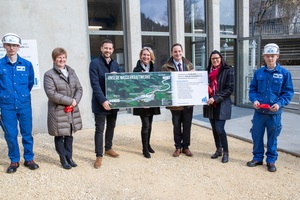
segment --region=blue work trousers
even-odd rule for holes
[[[5,133],[5,138],[7,143],[8,149],[8,155],[12,163],[13,162],[19,162],[20,160],[20,152],[18,142],[18,122],[19,124],[20,131],[22,138],[22,142],[24,150],[24,152],[23,156],[25,160],[25,161],[29,161],[33,160],[34,156],[33,149],[33,143],[34,143],[32,135],[32,111],[31,107],[27,107],[29,108],[17,109],[7,109],[3,108],[1,109],[3,122],[7,131],[7,133]]]
[[[277,159],[278,155],[277,150],[277,137],[278,137],[280,133],[282,128],[281,121],[281,114],[274,114],[274,115],[259,113],[260,112],[255,112],[253,118],[253,122],[252,120],[253,125],[251,131],[253,142],[253,160],[260,161],[258,162],[263,161],[264,157],[264,138],[265,128],[267,131],[267,147],[266,158],[267,156],[266,162],[269,163],[275,163]]]

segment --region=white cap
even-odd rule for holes
[[[20,37],[16,34],[12,33],[7,33],[3,36],[2,41],[2,43],[5,44],[14,44],[21,45],[21,41]]]
[[[268,43],[270,44],[265,45],[263,52],[263,54],[279,54],[279,46],[277,44],[273,43]]]

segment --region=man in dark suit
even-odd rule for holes
[[[171,110],[172,116],[173,130],[175,146],[175,151],[173,154],[174,157],[178,157],[181,152],[186,154],[188,157],[194,156],[189,149],[191,132],[191,128],[193,113],[193,106],[176,106],[167,108]],[[162,70],[165,71],[193,71],[194,69],[193,64],[189,61],[183,57],[183,49],[181,44],[175,42],[171,48],[171,56],[165,64],[163,65]]]
[[[105,123],[106,120],[105,143],[105,155],[113,157],[118,157],[119,155],[112,148],[112,143],[118,110],[109,108],[111,104],[106,97],[105,82],[105,73],[115,73],[119,72],[119,67],[118,63],[111,58],[111,56],[114,50],[112,41],[108,39],[102,40],[101,49],[101,55],[93,60],[91,61],[89,71],[90,81],[93,92],[92,97],[92,110],[94,114],[95,120],[95,146],[96,160],[93,166],[97,169],[102,165],[103,149],[103,135]]]

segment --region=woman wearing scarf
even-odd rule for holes
[[[161,114],[160,111],[160,107],[150,107],[146,108],[134,108],[133,111],[133,115],[139,115],[142,123],[141,134],[143,153],[144,157],[148,158],[152,158],[151,157],[150,153],[155,153],[150,144],[151,131],[152,129],[153,116]],[[140,72],[149,73],[156,71],[154,67],[155,58],[153,50],[149,47],[145,47],[140,51],[139,55],[140,59],[137,62],[136,66],[133,70],[133,72]]]
[[[228,148],[227,135],[225,129],[225,124],[226,120],[231,119],[231,110],[232,110],[230,97],[234,90],[234,71],[233,67],[228,65],[219,51],[214,50],[210,56],[209,63],[207,69],[208,73],[209,89],[209,98],[207,103],[212,110],[213,115],[208,117],[212,128],[216,148],[216,152],[210,158],[215,159],[223,154],[222,163],[228,163]]]

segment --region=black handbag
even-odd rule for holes
[[[208,118],[213,119],[213,106],[205,105],[203,105],[203,116],[204,118]]]

